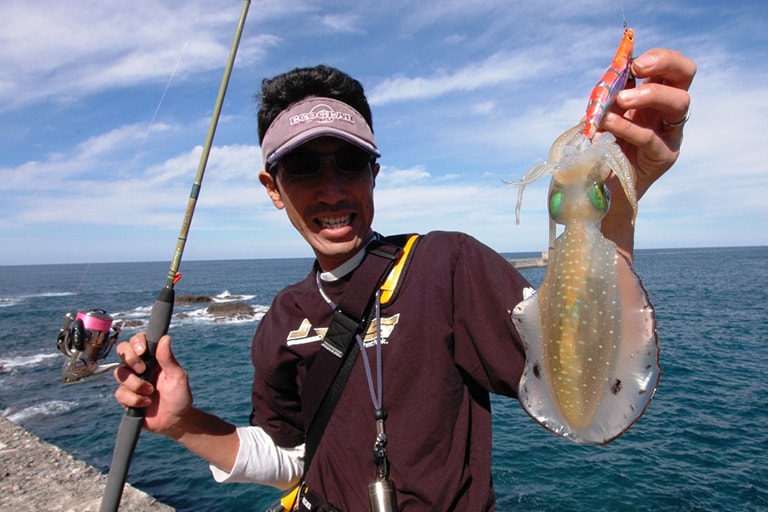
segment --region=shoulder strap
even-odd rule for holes
[[[414,253],[413,249],[420,237],[417,233],[410,235],[397,235],[386,240],[404,248],[402,252],[383,284],[379,288],[381,292],[380,299],[381,306],[385,306],[395,300],[402,280],[401,278],[405,273],[409,265]]]
[[[305,475],[327,424],[340,397],[359,352],[358,344],[354,342],[356,335],[366,331],[371,319],[367,315],[375,299],[375,292],[384,282],[401,253],[407,237],[395,237],[387,241],[375,240],[368,244],[365,257],[347,287],[333,315],[333,320],[324,338],[322,346],[309,369],[303,386],[302,397],[302,407],[306,432],[306,449],[304,463]]]

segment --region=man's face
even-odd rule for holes
[[[379,168],[378,164],[370,165],[358,172],[346,173],[338,171],[332,158],[323,158],[319,172],[309,176],[292,176],[279,166],[274,177],[268,171],[262,171],[259,177],[275,206],[285,210],[292,224],[311,246],[322,269],[331,270],[353,256],[372,236],[372,224],[374,212],[373,191]],[[329,155],[351,144],[333,137],[322,137],[303,144],[298,150],[307,150]]]

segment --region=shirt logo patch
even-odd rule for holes
[[[305,318],[297,329],[290,331],[286,340],[287,346],[293,346],[322,341],[327,332],[327,328],[314,328],[309,320]],[[389,317],[381,317],[381,340],[382,344],[387,344],[388,340],[399,320],[399,313]],[[363,339],[365,347],[375,346],[378,328],[376,319],[374,319],[369,326]]]

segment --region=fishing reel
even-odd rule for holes
[[[70,312],[65,315],[63,327],[60,329],[57,340],[57,348],[67,358],[61,370],[64,383],[73,383],[105,373],[119,365],[119,363],[99,364],[97,362],[106,358],[120,334],[120,327],[113,325],[113,318],[104,309],[95,309],[85,312],[79,311],[75,314]]]

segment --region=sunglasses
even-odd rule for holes
[[[322,153],[305,149],[299,149],[292,151],[270,166],[270,172],[274,176],[279,168],[289,177],[310,177],[319,174],[322,169],[326,159],[332,159],[337,171],[343,174],[352,175],[360,173],[368,169],[369,165],[376,160],[371,154],[355,146],[350,145],[342,148],[333,153]]]

